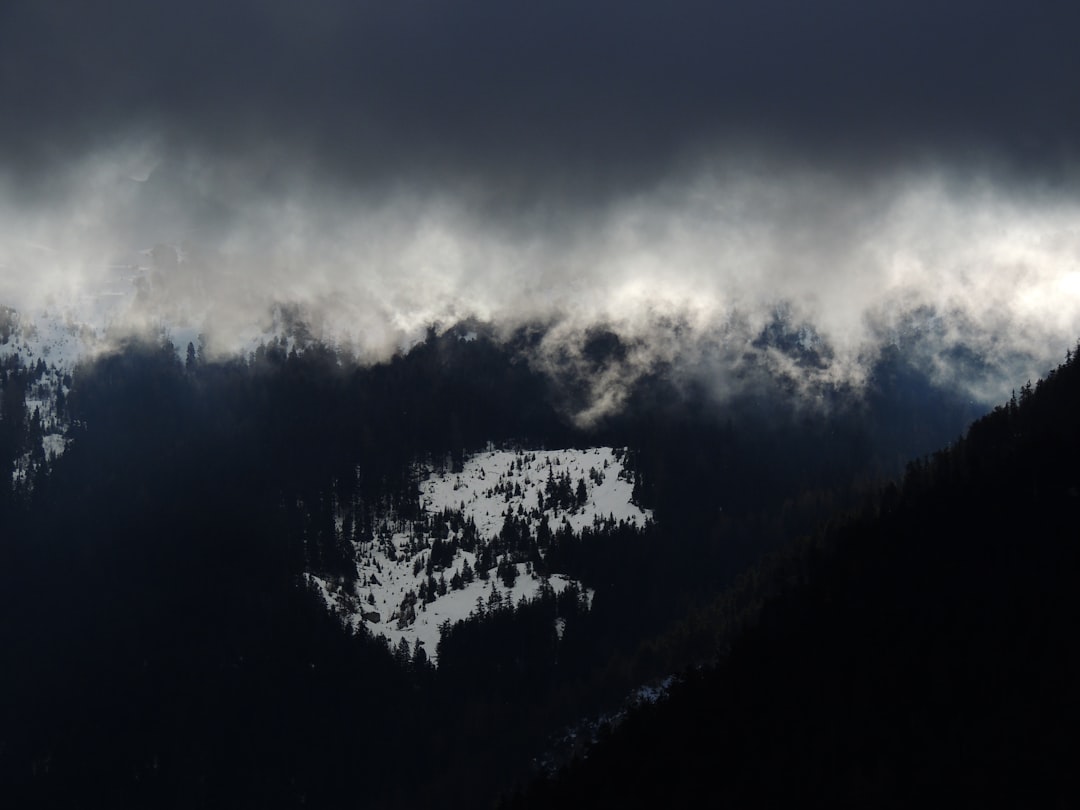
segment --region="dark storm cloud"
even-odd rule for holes
[[[923,155],[958,158],[982,150],[1007,163],[1055,168],[1075,155],[1080,133],[1075,106],[1080,50],[1074,46],[1080,15],[1075,4],[1016,2],[866,2],[767,0],[748,2],[424,2],[311,2],[190,0],[184,3],[7,1],[0,12],[0,102],[4,163],[31,174],[61,159],[134,137],[155,137],[163,147],[244,159],[253,173],[268,173],[287,154],[295,166],[350,180],[445,176],[529,193],[534,184],[619,186],[621,181],[653,180],[690,151],[753,146],[836,162],[871,163]]]

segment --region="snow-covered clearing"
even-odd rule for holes
[[[458,474],[431,474],[420,486],[422,507],[431,512],[461,509],[466,517],[474,520],[481,535],[490,538],[499,533],[508,510],[512,515],[540,507],[553,530],[566,521],[577,534],[598,519],[610,518],[642,527],[651,515],[632,503],[633,484],[623,466],[623,452],[604,447],[579,450],[488,451],[468,458]],[[558,503],[544,497],[550,483],[563,478],[568,479],[572,495],[581,481],[585,483],[587,499],[583,505],[563,510]]]
[[[459,472],[428,471],[418,485],[424,530],[390,531],[393,522],[388,515],[373,540],[356,542],[357,575],[355,587],[308,575],[330,608],[356,629],[363,626],[397,646],[403,638],[413,651],[418,642],[432,661],[436,659],[441,624],[458,622],[496,605],[534,600],[545,586],[560,594],[572,581],[558,572],[537,572],[535,564],[498,543],[509,517],[526,527],[532,540],[542,535],[541,526],[553,532],[564,526],[578,536],[585,529],[623,523],[643,529],[652,516],[632,502],[633,485],[622,450],[605,448],[542,450],[490,450],[467,458]],[[558,635],[566,623],[556,619]],[[545,549],[537,542],[540,560]]]

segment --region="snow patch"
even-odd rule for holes
[[[537,507],[553,529],[566,522],[577,535],[598,520],[609,518],[643,528],[652,514],[633,503],[633,480],[623,464],[625,451],[602,447],[582,450],[487,451],[468,458],[459,473],[431,474],[420,486],[421,506],[430,511],[461,508],[467,517],[475,521],[481,534],[490,538],[499,533],[507,514],[527,513]],[[568,487],[570,497],[576,498],[578,485],[583,482],[586,498],[580,502],[567,500],[560,488]]]
[[[604,447],[585,449],[539,450],[490,450],[466,458],[457,471],[423,470],[418,490],[421,519],[406,527],[387,514],[380,518],[373,538],[355,541],[356,583],[334,582],[310,572],[308,578],[329,608],[352,627],[385,637],[393,648],[404,640],[412,651],[420,644],[431,661],[435,663],[442,628],[497,607],[536,599],[544,589],[560,594],[574,582],[562,573],[544,570],[545,543],[557,529],[580,536],[585,529],[610,528],[620,524],[643,529],[651,519],[651,512],[633,503],[633,476],[625,465],[625,450]],[[575,582],[587,607],[593,594]],[[561,639],[566,621],[556,618],[555,632]],[[507,541],[508,531],[517,538],[517,551]]]

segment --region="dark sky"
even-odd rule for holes
[[[246,0],[124,1],[5,0],[0,6],[0,140],[5,168],[31,180],[64,160],[131,137],[154,137],[169,150],[243,159],[256,173],[287,161],[348,183],[421,178],[422,182],[497,183],[525,194],[552,185],[583,194],[652,181],[677,162],[709,151],[757,150],[807,161],[861,167],[919,160],[992,162],[1004,169],[1052,177],[1072,163],[1080,150],[1080,4],[1067,2],[767,0],[724,2],[409,0],[391,2]]]

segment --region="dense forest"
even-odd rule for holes
[[[0,459],[5,470],[26,457],[26,474],[0,490],[0,649],[0,781],[20,806],[418,806],[483,806],[528,783],[560,734],[587,718],[616,710],[633,688],[713,659],[736,622],[789,632],[782,606],[757,609],[779,550],[841,510],[852,512],[873,500],[879,480],[901,472],[906,461],[956,438],[975,406],[926,380],[897,353],[883,355],[865,392],[835,391],[828,408],[809,408],[775,390],[748,393],[717,410],[707,397],[658,376],[641,380],[625,411],[585,430],[566,416],[574,382],[554,381],[529,367],[519,341],[466,340],[450,329],[383,364],[366,367],[317,342],[297,351],[281,340],[230,362],[207,361],[196,348],[137,342],[76,369],[47,410],[67,425],[70,446],[56,458],[41,451],[42,415],[26,408],[26,393],[50,369],[11,357],[3,364]],[[423,654],[347,628],[327,612],[302,575],[313,570],[346,580],[355,574],[350,539],[364,534],[376,512],[416,518],[417,465],[453,467],[490,443],[522,447],[625,446],[637,498],[656,518],[645,530],[609,524],[579,534],[552,532],[546,560],[590,590],[543,591],[530,603],[489,602],[474,620],[445,628],[436,669]],[[900,516],[933,502],[960,448],[913,467],[894,498]],[[835,529],[813,546],[812,560],[859,560],[854,529]],[[1007,410],[1008,419],[1043,423],[1032,415],[1065,370]],[[963,442],[965,465],[990,469],[991,441],[977,439],[998,414]],[[934,570],[935,546],[903,552]],[[335,504],[350,503],[348,530],[334,524]],[[809,582],[827,576],[800,563],[792,569]],[[836,665],[823,651],[816,656],[824,671]],[[596,363],[619,346],[598,345]]]
[[[664,703],[640,708],[583,758],[504,805],[516,808],[584,806],[683,806],[705,797],[718,806],[908,807],[935,800],[965,806],[1064,807],[1073,804],[1080,651],[1075,630],[1080,614],[1074,579],[1078,564],[1080,361],[1072,354],[1064,365],[972,425],[963,438],[930,456],[911,462],[900,485],[888,485],[865,507],[775,554],[714,606],[708,626],[719,656],[715,665],[687,672]]]

